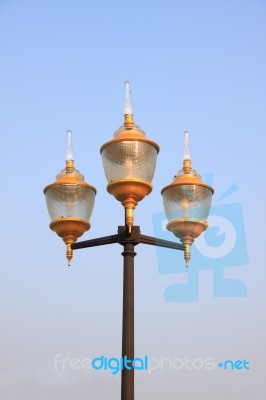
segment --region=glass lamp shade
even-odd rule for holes
[[[59,218],[80,218],[89,221],[93,210],[96,191],[94,188],[83,181],[83,176],[75,169],[72,175],[73,180],[71,184],[71,176],[62,173],[57,176],[57,181],[53,184],[48,186],[45,190],[45,194],[48,212],[52,221]],[[66,182],[68,178],[69,182]]]
[[[76,185],[65,185],[61,186],[56,186],[51,188],[47,190],[45,194],[47,207],[49,215],[52,221],[58,218],[63,217],[72,217],[84,219],[89,221],[92,213],[95,199],[95,192],[89,188]]]
[[[195,185],[189,185],[171,186],[167,189],[163,191],[163,200],[165,212],[167,217],[169,221],[175,219],[183,218],[186,219],[191,218],[204,221],[206,222],[208,217],[211,205],[212,197],[212,192],[210,188],[193,184]]]
[[[151,144],[144,141],[130,140],[120,141],[111,143],[102,150],[102,160],[105,173],[108,183],[122,179],[128,179],[132,178],[141,179],[151,182],[153,178],[155,170],[157,158],[157,149]]]
[[[125,223],[130,234],[134,221],[134,210],[138,203],[140,201],[151,192],[152,188],[151,182],[154,175],[159,147],[156,143],[146,139],[144,132],[139,129],[133,122],[133,117],[128,123],[126,119],[124,126],[115,134],[115,138],[101,147],[101,151],[104,170],[108,182],[107,191],[115,197],[125,207]]]

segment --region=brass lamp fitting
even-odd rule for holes
[[[187,267],[190,259],[190,247],[194,240],[196,238],[204,231],[207,229],[208,225],[205,219],[198,219],[189,217],[189,200],[184,199],[187,207],[183,206],[183,216],[184,217],[170,220],[166,226],[167,230],[171,231],[177,237],[178,237],[185,246],[184,256],[186,263]],[[201,187],[210,190],[213,195],[214,189],[203,182],[198,174],[192,168],[190,159],[184,159],[183,164],[183,168],[175,177],[174,181],[169,185],[165,187],[161,190],[162,196],[166,191],[170,190],[168,195],[170,199],[172,190],[174,197],[174,189],[180,187],[185,186],[189,186],[192,188]]]
[[[192,169],[191,164],[191,160],[187,159],[186,158],[183,162],[183,168],[184,174],[190,174]]]
[[[128,228],[128,232],[131,233],[132,228],[134,224],[134,209],[142,199],[152,191],[152,185],[147,181],[139,179],[129,178],[113,181],[107,185],[107,191],[114,196],[117,200],[121,202],[125,209],[125,223]]]
[[[90,223],[84,219],[76,218],[65,217],[61,217],[55,220],[50,223],[50,229],[57,233],[57,235],[61,237],[64,241],[66,245],[66,257],[68,261],[68,266],[70,266],[70,263],[73,257],[73,251],[71,245],[76,242],[77,239],[84,234],[84,232],[90,229]]]
[[[129,177],[117,180],[111,180],[107,186],[107,191],[115,197],[125,207],[125,223],[128,228],[128,232],[131,233],[132,227],[134,224],[134,210],[138,203],[141,200],[152,191],[152,186],[149,181],[142,179]],[[114,134],[114,138],[101,146],[100,153],[110,145],[121,142],[143,142],[154,146],[158,153],[160,149],[156,143],[146,138],[145,134],[138,126],[134,124],[134,119],[132,114],[124,114],[124,125]]]
[[[71,216],[56,216],[50,224],[50,229],[57,233],[64,241],[66,245],[66,255],[68,262],[68,266],[70,266],[70,262],[73,256],[73,252],[71,246],[78,238],[84,234],[84,232],[90,229],[90,224],[88,220],[70,215]],[[96,189],[92,186],[85,182],[82,175],[74,168],[74,160],[66,160],[66,167],[57,177],[56,181],[49,185],[44,188],[44,194],[48,195],[49,190],[58,187],[71,187],[79,189],[80,187],[87,188],[92,190],[96,193]],[[53,197],[53,201],[57,202],[56,195],[55,191],[52,196]]]

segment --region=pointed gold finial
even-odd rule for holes
[[[186,266],[188,269],[190,258],[190,245],[192,245],[188,243],[186,244],[185,245],[184,258],[186,262]]]
[[[73,251],[71,247],[71,243],[69,243],[67,244],[66,257],[68,261],[68,267],[70,267],[71,261],[73,257]]]
[[[190,250],[191,244],[193,243],[194,239],[194,238],[190,236],[192,235],[186,234],[185,233],[181,239],[182,244],[183,243],[185,247],[184,252],[184,258],[186,263],[186,267],[190,266],[189,265],[190,257],[191,259]]]

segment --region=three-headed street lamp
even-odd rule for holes
[[[213,188],[205,184],[195,170],[192,169],[189,142],[189,133],[185,131],[184,138],[183,167],[175,176],[173,182],[161,190],[166,215],[169,221],[166,228],[174,234],[182,243],[168,241],[141,234],[140,227],[134,225],[134,209],[141,200],[152,191],[152,180],[154,175],[159,147],[156,143],[148,139],[144,131],[134,123],[133,112],[129,82],[125,82],[124,124],[114,134],[114,138],[100,147],[105,174],[108,182],[107,191],[120,201],[125,210],[125,226],[118,226],[118,234],[75,243],[90,227],[90,219],[93,209],[96,192],[95,188],[84,181],[84,177],[74,166],[74,160],[71,142],[71,131],[67,131],[66,168],[57,175],[55,182],[45,187],[44,191],[49,215],[51,219],[50,228],[58,234],[64,241],[66,245],[66,255],[69,266],[73,255],[73,250],[88,247],[117,243],[121,244],[124,248],[122,254],[124,261],[123,300],[122,357],[130,360],[134,360],[134,266],[135,246],[141,243],[169,248],[183,251],[187,267],[190,257],[190,247],[194,240],[208,227],[207,220],[211,204]],[[134,369],[122,368],[121,400],[134,400]]]

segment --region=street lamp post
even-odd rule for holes
[[[151,192],[152,188],[151,182],[154,174],[159,146],[147,138],[145,134],[134,122],[129,82],[125,82],[125,93],[124,124],[116,131],[112,140],[104,144],[100,150],[102,157],[105,174],[108,182],[107,191],[120,201],[125,210],[125,226],[119,226],[117,234],[79,242],[75,243],[78,238],[91,227],[89,220],[92,213],[96,192],[95,188],[84,181],[84,177],[74,168],[74,160],[71,142],[71,131],[67,132],[66,168],[58,174],[55,182],[45,187],[44,191],[48,210],[51,220],[50,227],[65,241],[67,248],[66,254],[69,266],[73,255],[73,250],[116,243],[123,246],[122,256],[124,260],[122,344],[122,359],[134,360],[134,268],[135,246],[141,243],[183,251],[187,267],[190,257],[190,247],[193,242],[207,227],[207,218],[209,213],[213,191],[211,187],[202,182],[200,176],[192,169],[188,133],[185,132],[183,164],[183,168],[175,177],[173,182],[162,189],[162,193],[165,211],[168,219],[167,229],[180,239],[182,243],[178,243],[148,236],[142,234],[139,226],[134,226],[134,210],[138,203]],[[121,400],[134,400],[134,369],[123,368],[121,380]]]

